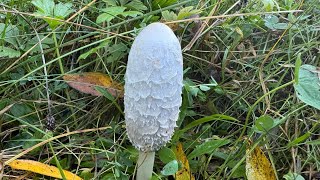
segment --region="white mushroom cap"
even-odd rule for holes
[[[156,151],[166,144],[172,137],[179,113],[179,108],[182,102],[181,96],[183,83],[183,62],[180,44],[177,38],[169,27],[161,23],[152,23],[142,30],[133,42],[129,55],[125,77],[125,91],[124,98],[126,127],[129,138],[132,143],[138,150],[146,152],[149,151]]]

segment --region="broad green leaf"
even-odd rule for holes
[[[231,141],[227,139],[219,139],[215,140],[212,140],[205,142],[198,146],[188,155],[188,159],[192,159],[199,156],[204,154],[208,154],[212,153],[216,149],[220,147],[230,143]]]
[[[125,6],[129,8],[129,9],[133,9],[139,11],[143,11],[149,9],[139,0],[132,0],[132,1],[126,4]]]
[[[272,11],[274,6],[274,4],[273,0],[262,0],[262,1],[264,5],[265,10],[268,11]]]
[[[96,20],[96,23],[101,23],[105,21],[109,22],[110,21],[115,17],[111,15],[106,13],[103,13],[99,15]]]
[[[171,161],[176,160],[176,156],[174,152],[169,148],[165,147],[164,147],[160,149],[158,153],[159,153],[159,157],[162,162],[165,163],[169,163]]]
[[[31,3],[38,8],[38,12],[39,10],[43,15],[52,16],[53,14],[54,5],[55,5],[53,0],[33,0]]]
[[[123,43],[118,43],[113,45],[109,48],[108,49],[108,53],[110,54],[107,58],[107,63],[111,63],[119,60],[124,57],[126,53],[125,53],[128,49],[128,47]]]
[[[20,57],[21,54],[19,53],[21,52],[8,47],[0,46],[0,57],[6,57],[11,58]]]
[[[177,160],[174,160],[166,164],[163,168],[161,172],[161,174],[166,176],[173,175],[178,171],[179,167]]]
[[[286,29],[288,28],[288,24],[286,23],[279,23],[279,18],[277,16],[273,15],[267,15],[264,20],[265,22],[265,26],[268,27],[268,28],[273,30],[278,29]]]
[[[138,15],[142,15],[144,14],[138,11],[126,11],[120,14],[123,16],[126,17],[128,16],[131,17],[137,17]]]
[[[265,22],[265,24],[268,28],[273,29],[274,29],[273,25],[279,22],[279,20],[277,16],[273,15],[267,15],[264,20]]]
[[[186,7],[180,10],[177,17],[178,20],[184,19],[190,17],[192,15],[198,14],[202,11],[198,10],[192,10],[193,8],[193,6],[190,6]]]
[[[200,90],[205,91],[211,90],[209,89],[211,88],[205,85],[201,85],[199,86]]]
[[[108,4],[106,5],[113,6],[117,6],[117,0],[101,0],[106,3]]]
[[[177,16],[174,12],[166,10],[167,11],[163,11],[162,13],[162,17],[166,20],[164,21],[172,21],[177,20]]]
[[[69,15],[69,14],[73,12],[71,8],[72,6],[72,4],[70,3],[61,3],[57,4],[54,8],[54,14],[53,14],[55,18],[63,19]]]
[[[197,96],[199,92],[199,88],[192,86],[190,86],[190,91],[189,91],[191,95],[196,96]]]
[[[42,16],[45,16],[43,19],[48,23],[51,28],[55,28],[60,24],[62,24],[63,23],[57,20],[46,18],[45,17],[49,17],[54,18],[61,19],[61,20],[68,16],[72,11],[71,9],[72,5],[71,3],[60,3],[56,5],[55,4],[53,0],[33,0],[32,3],[32,4],[36,6],[38,10],[37,11],[35,14]]]
[[[267,115],[264,115],[260,117],[255,121],[255,128],[257,132],[266,132],[273,128],[274,126],[274,121],[271,117]]]
[[[97,18],[96,22],[99,23],[101,23],[105,21],[109,22],[113,19],[118,15],[122,14],[126,8],[127,7],[123,7],[118,6],[114,7],[109,7],[101,10],[105,13],[100,14]]]
[[[8,24],[0,23],[0,33],[1,37],[4,36],[3,40],[9,43],[15,47],[17,49],[19,49],[20,43],[21,45],[20,39],[22,39],[18,37],[19,35],[19,30],[17,26],[10,24]]]
[[[298,83],[294,85],[295,90],[298,98],[305,103],[311,106],[320,110],[320,69],[314,66],[310,65],[305,64],[307,65],[302,65],[299,70],[299,74]]]
[[[286,180],[305,180],[302,176],[296,173],[288,172],[290,173],[288,173],[282,177]]]

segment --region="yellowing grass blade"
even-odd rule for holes
[[[175,152],[177,160],[179,160],[182,164],[182,169],[177,172],[176,171],[175,178],[177,180],[195,180],[194,176],[191,173],[189,163],[187,158],[183,150],[183,147],[181,143],[179,142],[177,145]]]
[[[275,172],[274,171],[271,164],[260,148],[258,146],[253,149],[254,150],[250,152],[250,146],[248,146],[246,152],[246,171],[247,179],[250,180],[276,180]]]
[[[43,163],[37,161],[27,160],[14,160],[8,164],[11,168],[19,170],[24,170],[29,171],[40,174],[56,178],[62,179],[62,177],[60,173],[58,168],[53,166],[47,165]],[[67,180],[82,180],[82,178],[68,171],[64,170],[63,171],[65,176]]]

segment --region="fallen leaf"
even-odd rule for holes
[[[183,150],[183,147],[181,143],[179,141],[176,147],[175,152],[177,160],[181,162],[182,164],[182,169],[177,172],[176,171],[175,178],[177,180],[192,180],[196,179],[194,177],[191,173],[189,163],[187,158]]]
[[[95,86],[101,86],[105,88],[112,95],[116,97],[123,97],[123,86],[119,83],[114,81],[107,75],[102,73],[96,72],[84,72],[86,73],[76,74],[68,74],[63,76],[63,78],[68,84],[69,85],[75,89],[81,92],[95,96],[103,96],[100,92],[95,89]]]
[[[15,160],[8,164],[11,168],[19,170],[24,170],[29,171],[51,177],[62,179],[62,177],[58,168],[57,167],[48,165],[37,161],[29,160]],[[67,180],[83,180],[80,177],[68,171],[64,170],[63,171],[63,172]]]
[[[276,180],[275,173],[273,169],[271,164],[260,148],[258,146],[256,147],[250,152],[251,142],[249,142],[249,144],[246,150],[246,171],[247,179],[250,180]]]

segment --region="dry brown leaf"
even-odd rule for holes
[[[48,165],[37,161],[27,160],[14,160],[8,164],[11,168],[19,170],[24,170],[40,174],[56,178],[62,179],[62,177],[58,168],[57,167]],[[83,180],[80,177],[68,171],[64,170],[63,171],[63,172],[67,180]]]
[[[94,96],[102,96],[102,94],[96,90],[95,91],[95,86],[100,86],[105,87],[108,92],[112,95],[116,97],[123,97],[123,86],[119,83],[114,81],[107,75],[102,73],[96,72],[84,72],[86,73],[76,74],[68,74],[63,76],[63,78],[70,86],[79,91],[84,93],[93,95]]]
[[[179,142],[178,142],[176,147],[175,152],[174,150],[177,160],[180,161],[182,164],[182,169],[177,172],[176,171],[175,178],[177,180],[195,180],[194,176],[191,173],[189,163],[187,158],[183,150],[183,147],[181,143]]]
[[[253,144],[249,142],[249,144],[246,150],[246,171],[247,179],[250,180],[276,180],[275,172],[274,171],[270,162],[262,151],[258,146],[256,147],[250,152],[250,145]]]

